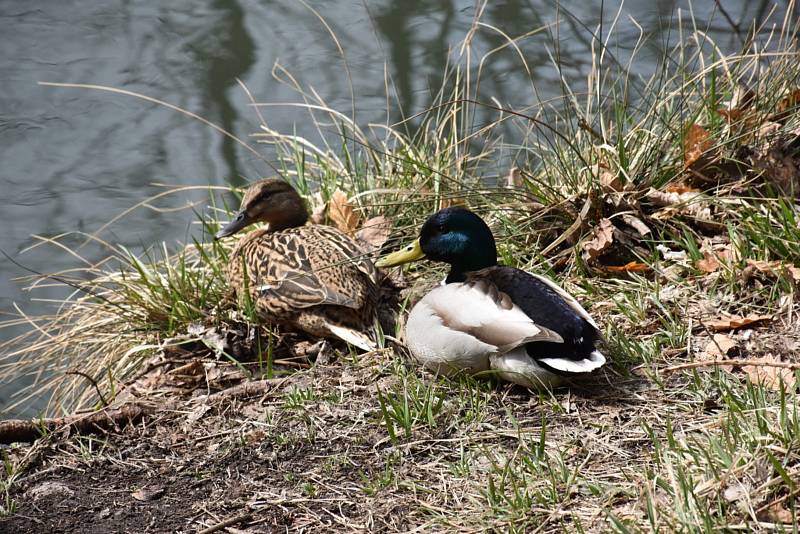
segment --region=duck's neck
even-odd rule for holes
[[[308,214],[301,200],[297,198],[298,204],[291,209],[287,209],[277,214],[273,214],[268,222],[270,231],[278,231],[290,228],[299,227],[305,225],[308,219]]]
[[[470,272],[476,271],[497,265],[496,251],[493,247],[489,249],[485,249],[479,253],[473,254],[468,258],[465,258],[461,261],[451,263],[451,269],[445,281],[447,283],[465,282],[466,278],[466,274]]]

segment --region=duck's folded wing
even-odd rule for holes
[[[562,343],[563,339],[556,333],[533,322],[519,307],[514,304],[509,296],[501,292],[490,281],[478,280],[467,283],[454,283],[436,288],[425,297],[425,301],[446,328],[470,335],[484,343],[496,347],[497,353],[503,353],[523,344],[534,341],[543,341]]]
[[[306,247],[292,239],[284,239],[268,248],[258,249],[259,258],[251,258],[248,264],[252,271],[249,277],[252,286],[251,293],[258,297],[278,302],[287,309],[300,309],[318,305],[338,305],[357,309],[362,305],[356,297],[356,291],[352,297],[331,281],[344,276],[333,276],[329,273],[320,273],[320,269],[315,269],[308,255],[309,251]],[[335,264],[331,264],[330,269],[342,269]]]
[[[584,319],[593,327],[599,331],[599,327],[595,321],[573,296],[547,277],[533,273],[528,273],[545,284],[564,300],[578,315]]]

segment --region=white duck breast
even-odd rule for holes
[[[435,372],[449,375],[462,370],[474,372],[490,369],[490,356],[504,354],[531,341],[563,342],[560,336],[551,330],[535,324],[506,294],[499,292],[493,284],[480,280],[476,282],[449,284],[435,288],[422,299],[411,311],[406,326],[406,340],[409,348],[415,358]]]

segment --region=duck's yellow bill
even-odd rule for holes
[[[375,265],[380,268],[396,266],[425,258],[425,255],[420,246],[419,239],[417,239],[400,250],[383,257],[378,260]]]

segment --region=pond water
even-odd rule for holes
[[[299,1],[199,0],[189,2],[40,0],[36,3],[0,1],[0,149],[1,249],[15,261],[0,257],[0,314],[13,314],[15,303],[33,316],[54,310],[53,304],[30,299],[62,296],[56,292],[26,293],[14,278],[28,274],[17,262],[34,271],[50,273],[81,266],[81,260],[51,245],[22,252],[37,241],[32,236],[52,236],[71,231],[93,232],[130,206],[164,189],[156,184],[205,186],[241,183],[274,173],[266,162],[196,120],[143,100],[106,92],[38,86],[38,81],[100,84],[142,93],[199,114],[243,139],[258,128],[255,114],[237,80],[242,80],[259,102],[298,102],[296,91],[272,77],[273,65],[278,61],[305,87],[312,87],[335,109],[352,114],[351,84],[358,123],[385,123],[422,110],[431,102],[431,90],[440,88],[444,64],[463,39],[477,11],[473,1],[408,0],[308,2],[314,10]],[[482,53],[506,42],[494,28],[514,37],[560,19],[561,24],[526,41],[522,48],[541,98],[562,93],[549,55],[557,38],[566,75],[583,84],[590,64],[590,31],[603,21],[605,34],[621,6],[615,3],[523,1],[488,1],[472,43]],[[623,4],[612,39],[623,60],[640,34],[631,17],[641,25],[648,39],[638,68],[645,75],[668,42],[674,42],[677,16],[687,16],[690,3],[663,0],[633,0]],[[192,211],[137,211],[105,230],[101,237],[139,252],[164,241],[172,246],[195,232]],[[747,28],[770,13],[771,3],[740,0],[724,0],[724,14],[713,0],[692,1],[693,17],[723,51],[739,50],[744,36],[734,28]],[[531,102],[530,80],[513,52],[500,54],[484,68],[482,94],[517,108]],[[289,107],[270,107],[263,111],[270,125],[279,131],[313,135],[305,110]],[[161,200],[161,208],[177,208],[206,197],[206,192],[196,191]],[[1,409],[17,384],[0,389],[0,415],[31,415],[39,408],[35,404],[5,413]],[[320,17],[326,21],[344,51],[352,78],[348,78],[340,53]],[[77,252],[94,262],[102,252],[86,247]],[[387,113],[386,74],[395,87]],[[0,342],[18,333],[19,329],[0,329]],[[66,242],[76,247],[82,242],[77,237]]]

